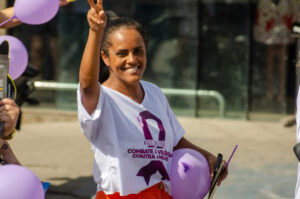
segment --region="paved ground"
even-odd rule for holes
[[[235,144],[239,144],[237,151],[230,164],[230,173],[227,179],[222,186],[218,188],[214,198],[231,199],[239,198],[248,199],[292,199],[294,196],[294,188],[296,180],[296,171],[297,161],[292,151],[292,148],[295,142],[295,126],[287,128],[280,122],[249,122],[241,120],[201,119],[189,118],[178,118],[187,132],[186,137],[191,140],[196,144],[205,148],[214,153],[223,152],[224,158],[228,158]],[[41,180],[50,182],[51,186],[47,195],[46,199],[89,199],[95,192],[95,186],[92,179],[92,153],[89,145],[82,133],[76,118],[76,112],[60,112],[47,110],[33,109],[23,109],[24,112],[21,132],[17,134],[12,143],[15,152],[23,165],[29,168],[37,174]]]

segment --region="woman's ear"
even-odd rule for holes
[[[101,51],[101,57],[106,66],[110,66],[109,58],[108,57],[104,51]]]

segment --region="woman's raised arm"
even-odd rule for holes
[[[96,108],[100,92],[98,81],[100,69],[100,48],[102,37],[107,20],[102,4],[102,0],[98,0],[96,5],[92,1],[88,1],[91,7],[87,15],[88,22],[90,27],[88,39],[86,45],[81,62],[79,74],[80,89],[82,102],[88,113],[91,114]]]

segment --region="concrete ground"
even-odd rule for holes
[[[231,199],[239,198],[248,199],[292,199],[294,196],[294,190],[297,172],[297,160],[293,153],[292,149],[295,142],[295,126],[285,128],[281,122],[258,122],[238,120],[220,119],[213,119],[179,118],[179,120],[187,132],[186,137],[194,143],[216,154],[221,152],[227,160],[235,145],[239,145],[235,155],[232,159],[230,165],[228,178],[217,190],[214,198]],[[23,121],[20,133],[17,134],[11,143],[17,156],[24,166],[30,169],[43,181],[47,181],[51,183],[46,199],[89,199],[95,192],[95,185],[92,178],[92,167],[93,155],[91,150],[89,144],[81,132],[77,119],[76,112],[68,112],[48,110],[23,108]]]

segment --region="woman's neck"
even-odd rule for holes
[[[136,102],[140,104],[143,101],[144,97],[144,91],[141,85],[140,81],[135,83],[129,83],[118,80],[118,81],[113,80],[110,78],[108,78],[102,85],[115,90],[125,95],[130,98]]]

